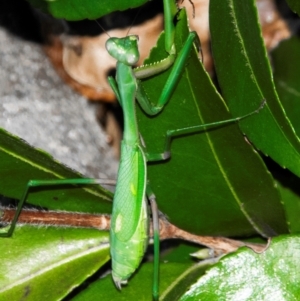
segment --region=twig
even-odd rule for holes
[[[23,224],[41,225],[50,226],[76,227],[89,228],[96,228],[100,230],[109,230],[110,226],[110,215],[102,215],[72,212],[56,211],[46,211],[27,209],[23,209],[18,218],[18,223]],[[1,208],[0,212],[2,211],[0,222],[7,224],[11,222],[17,210],[10,208]]]
[[[29,210],[23,209],[18,219],[18,223],[24,224],[72,227],[95,228],[107,231],[110,229],[110,215],[81,213],[73,212],[45,211],[35,210]],[[261,244],[247,243],[240,241],[222,237],[206,236],[201,236],[192,234],[181,229],[170,223],[165,218],[160,218],[160,240],[171,239],[181,239],[208,247],[213,250],[214,256],[218,256],[236,251],[239,248],[245,246],[250,248],[257,253],[263,252],[266,248],[266,246]],[[1,208],[1,218],[0,223],[7,224],[11,222],[15,214],[16,210],[11,208]],[[150,236],[152,236],[152,229],[150,229]]]

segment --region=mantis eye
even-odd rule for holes
[[[129,37],[131,41],[139,41],[139,36],[137,35],[129,35],[131,36],[127,36]]]

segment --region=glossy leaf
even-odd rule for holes
[[[151,186],[157,197],[159,209],[168,216],[171,222],[188,231],[205,235],[246,235],[258,232],[266,236],[287,231],[284,215],[279,195],[270,176],[258,154],[245,141],[236,124],[213,128],[203,132],[173,139],[172,144],[172,158],[165,162],[149,164],[149,177]],[[224,120],[231,118],[224,103],[198,59],[196,51],[193,50],[184,72],[176,89],[173,94],[172,98],[159,116],[149,117],[138,111],[139,126],[147,147],[147,152],[157,153],[163,151],[165,134],[167,130]],[[145,81],[144,86],[150,99],[155,103],[169,73],[165,73]],[[176,30],[176,46],[178,52],[187,36],[187,32],[184,11],[182,10]],[[159,45],[151,54],[151,61],[156,61],[165,56],[164,47],[161,41]],[[262,112],[249,118],[255,121]]]
[[[1,180],[0,187],[0,194],[16,199],[20,199],[24,192],[27,182],[34,179],[38,180],[68,178],[78,178],[82,176],[57,162],[48,154],[40,150],[35,149],[17,137],[10,134],[3,130],[0,130],[0,176]],[[111,213],[111,193],[96,185],[87,187],[85,189],[67,185],[64,186],[41,187],[30,190],[27,202],[32,204],[51,209],[99,213]]]
[[[263,99],[267,99],[267,106],[254,118],[249,118],[240,122],[240,127],[254,145],[265,154],[269,156],[282,166],[288,168],[300,177],[300,143],[279,102],[272,78],[271,70],[260,32],[255,4],[255,1],[247,1],[231,0],[225,1],[211,0],[210,5],[210,25],[212,40],[212,46],[218,80],[223,94],[233,116],[240,116],[256,108]]]
[[[147,2],[147,0],[121,0],[123,1],[115,0],[88,0],[58,0],[54,1],[48,0],[28,0],[32,5],[40,9],[44,12],[50,14],[56,18],[61,18],[72,21],[86,19],[96,19],[115,11],[119,10],[122,11],[128,9],[137,7]]]
[[[249,249],[244,248],[235,253],[222,258],[214,267],[210,268],[202,278],[200,278],[180,300],[182,301],[203,300],[215,301],[224,300],[238,301],[247,300],[297,300],[299,296],[300,292],[299,284],[300,278],[298,271],[298,267],[300,263],[300,251],[299,247],[300,241],[300,236],[283,236],[274,239],[268,249],[263,254],[258,254]]]
[[[49,301],[54,300],[60,300],[88,277],[94,273],[109,260],[109,253],[108,232],[101,232],[97,230],[89,229],[79,229],[46,227],[20,226],[15,232],[13,238],[1,238],[0,251],[1,255],[0,270],[1,268],[0,283],[0,300],[45,300]]]

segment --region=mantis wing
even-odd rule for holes
[[[118,174],[118,178],[116,190],[113,202],[113,208],[111,229],[110,238],[111,242],[112,274],[115,284],[120,289],[122,284],[126,283],[128,279],[137,268],[142,260],[148,241],[148,217],[146,196],[146,160],[142,149],[137,145],[133,147],[122,141],[121,151],[122,155]]]

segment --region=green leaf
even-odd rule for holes
[[[213,54],[218,78],[223,94],[233,115],[240,116],[257,108],[263,99],[267,99],[267,106],[254,118],[249,118],[240,122],[240,127],[254,145],[265,154],[269,156],[282,166],[288,168],[300,177],[300,145],[297,137],[279,102],[272,78],[271,70],[263,43],[258,22],[257,12],[254,1],[231,0],[225,1],[211,0],[210,5],[210,24]]]
[[[153,274],[153,267],[152,263],[142,264],[142,266],[130,281],[127,286],[123,287],[121,291],[116,290],[112,281],[110,275],[93,283],[83,292],[79,294],[71,300],[76,301],[87,301],[100,300],[104,301],[109,300],[127,301],[131,300],[148,301],[152,301],[152,277],[148,277]],[[179,263],[162,263],[160,267],[160,286],[159,301],[173,301],[178,299],[189,287],[193,282],[195,278],[201,276],[209,265],[207,264],[195,265]]]
[[[287,301],[292,300],[298,300],[300,293],[300,289],[299,285],[300,277],[298,270],[300,262],[300,251],[299,247],[300,241],[300,236],[283,236],[274,239],[268,249],[263,254],[258,254],[249,249],[243,248],[235,253],[224,257],[191,287],[180,300],[182,301],[203,300],[215,301],[226,300],[237,301],[246,300],[283,300]]]
[[[300,41],[298,37],[294,37],[282,42],[271,54],[274,73],[274,81],[282,104],[286,113],[293,125],[299,137],[300,131],[300,124],[299,119],[300,111],[299,98],[300,94],[299,83],[300,57],[299,53],[300,47]],[[289,227],[291,233],[299,233],[300,231],[299,215],[300,209],[300,193],[299,189],[300,179],[286,170],[277,170],[271,172],[279,182],[278,186],[281,192],[283,203],[285,207],[286,215]]]
[[[300,202],[299,179],[292,174],[288,175],[287,174],[283,183],[278,182],[277,184],[279,189],[281,193],[284,206],[288,225],[290,233],[300,233],[300,222],[299,218],[300,206]]]
[[[32,147],[17,137],[10,134],[5,131],[0,129],[0,176],[1,180],[0,187],[0,194],[16,199],[20,199],[24,193],[27,182],[34,179],[39,180],[44,180],[68,178],[78,178],[82,176],[57,162],[48,154]],[[96,185],[89,185],[85,189],[68,185],[65,186],[32,188],[29,193],[27,202],[32,204],[51,209],[87,212],[96,213],[111,213],[111,193]]]
[[[279,190],[282,197],[282,202],[285,210],[286,218],[290,233],[300,233],[300,222],[299,218],[300,206],[300,179],[291,172],[286,169],[277,168],[280,166],[270,166],[273,175],[276,180],[276,184]]]
[[[110,0],[88,0],[57,0],[53,1],[49,0],[27,0],[34,6],[40,9],[44,12],[50,14],[56,18],[62,18],[71,21],[86,19],[96,19],[108,14],[117,10],[121,11],[132,8],[138,7],[147,2],[147,0],[124,0],[120,1]]]
[[[286,0],[286,1],[291,9],[296,13],[299,15],[300,15],[300,4],[299,0]]]
[[[299,81],[300,59],[300,40],[296,37],[291,38],[291,39],[284,41],[271,53],[274,72],[274,79],[279,96],[286,113],[292,123],[295,130],[299,137],[300,131],[300,123],[299,119],[300,113],[300,99],[299,101],[300,93]],[[286,55],[288,52],[288,56]]]
[[[213,128],[203,132],[173,139],[171,148],[172,156],[170,160],[161,163],[149,164],[148,170],[151,187],[156,195],[160,210],[167,215],[170,221],[186,231],[203,235],[210,235],[239,236],[252,234],[256,232],[266,236],[287,231],[283,209],[280,200],[280,195],[274,186],[274,182],[257,153],[245,141],[236,124],[231,124],[227,126]],[[163,151],[165,134],[167,130],[214,122],[231,118],[223,101],[198,59],[197,52],[193,50],[179,83],[171,99],[160,115],[153,117],[146,116],[140,109],[137,114],[140,130],[145,141],[148,153],[158,153]],[[150,99],[155,102],[166,81],[168,71],[144,82],[144,87]],[[176,46],[178,53],[187,37],[187,31],[185,15],[183,10],[176,28]],[[151,61],[156,61],[166,56],[162,36],[158,46],[151,54]],[[256,115],[249,118],[257,119]]]
[[[13,300],[45,300],[49,301],[54,300],[60,300],[88,277],[94,273],[109,260],[109,242],[108,233],[98,231],[91,229],[81,229],[45,227],[19,226],[15,232],[13,238],[1,238],[0,248],[1,258],[0,268],[1,272],[0,279],[0,301]]]

